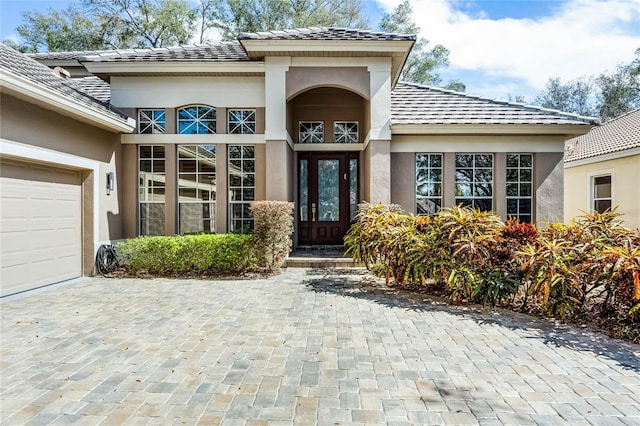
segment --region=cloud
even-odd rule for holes
[[[569,0],[559,4],[545,16],[533,18],[515,19],[511,18],[491,19],[482,11],[473,15],[454,8],[451,0],[413,0],[414,20],[422,30],[420,35],[429,40],[431,44],[442,44],[450,50],[450,67],[459,72],[478,72],[491,77],[523,81],[530,89],[541,90],[550,77],[559,77],[566,81],[581,76],[595,75],[614,69],[620,62],[629,62],[633,59],[635,50],[640,47],[640,0]],[[376,0],[384,10],[388,11],[399,4],[400,0]],[[482,9],[482,2],[475,4]]]

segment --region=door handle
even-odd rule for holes
[[[315,222],[316,220],[316,204],[314,203],[312,203],[312,221]]]

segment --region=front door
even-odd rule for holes
[[[299,245],[343,245],[343,239],[356,212],[358,200],[358,153],[343,152],[337,153],[317,153],[301,152],[298,156],[298,217]]]

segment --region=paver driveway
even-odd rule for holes
[[[364,283],[376,281],[362,271],[334,271],[291,268],[278,277],[240,281],[94,279],[1,303],[1,411],[3,424],[36,424],[77,422],[83,424],[350,424],[580,424],[640,424],[640,348],[590,333],[555,328],[548,323],[508,314],[483,313],[424,301],[419,297]]]

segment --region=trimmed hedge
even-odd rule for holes
[[[146,273],[160,275],[172,275],[183,274],[206,275],[237,274],[254,268],[256,264],[256,258],[252,245],[252,235],[224,234],[203,234],[201,235],[140,237],[123,241],[116,243],[119,263],[130,274]]]
[[[271,270],[275,270],[281,265],[291,250],[292,244],[293,222],[293,213],[294,205],[292,202],[280,201],[253,201],[250,205],[250,210],[254,220],[253,239],[253,243],[258,259],[258,266]]]

